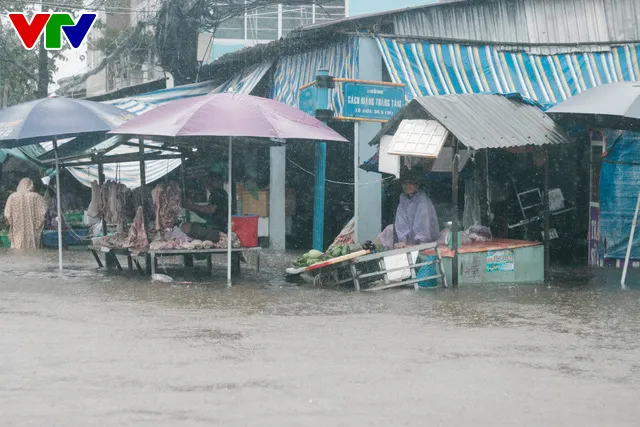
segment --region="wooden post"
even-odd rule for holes
[[[453,205],[452,232],[452,248],[453,252],[452,267],[452,287],[457,289],[458,283],[458,213],[459,179],[458,166],[459,162],[458,157],[458,139],[453,136],[453,158],[452,181],[452,201]]]
[[[141,194],[141,198],[140,205],[143,210],[143,218],[146,214],[145,209],[146,187],[146,167],[144,159],[144,138],[139,136],[139,146],[140,164]]]
[[[101,187],[105,184],[104,166],[102,162],[102,156],[100,156],[100,159],[98,165],[98,182]],[[106,220],[103,213],[101,222],[102,226],[102,232],[103,236],[107,236],[107,227]]]
[[[183,197],[184,199],[186,196],[186,188],[185,173],[185,169],[186,165],[185,164],[185,159],[184,154],[181,158],[181,182]]]
[[[544,212],[544,271],[545,281],[548,281],[550,276],[550,221],[549,198],[549,159],[548,150],[545,149],[544,176],[544,192],[543,196]]]

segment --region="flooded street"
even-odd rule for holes
[[[299,287],[269,275],[249,277],[229,290],[223,284],[175,285],[111,276],[95,271],[87,253],[72,254],[73,267],[63,278],[53,269],[55,254],[48,252],[46,264],[39,258],[26,258],[0,253],[0,405],[3,425],[24,426],[142,426],[227,426],[417,426],[432,425],[455,426],[637,426],[640,415],[637,399],[640,394],[640,288],[619,290],[619,272],[606,272],[583,283],[564,283],[551,286],[491,286],[417,292],[406,290],[369,294]],[[628,283],[639,283],[637,273],[629,277]]]

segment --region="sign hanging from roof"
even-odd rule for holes
[[[397,131],[394,135],[388,150],[389,154],[430,158],[437,158],[449,135],[449,131],[443,126],[435,120],[410,120],[404,119],[400,124]]]

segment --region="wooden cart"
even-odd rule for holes
[[[441,279],[443,287],[448,287],[440,253],[436,243],[431,243],[372,254],[367,251],[363,251],[317,264],[301,269],[287,269],[288,274],[299,274],[317,286],[337,286],[352,283],[356,291],[374,291],[399,287],[412,286],[416,289],[420,288],[420,282]],[[425,277],[417,277],[421,268],[436,264],[436,274]],[[435,260],[420,261],[418,256],[421,252],[435,250]],[[396,267],[387,265],[391,259],[395,260],[406,256],[406,264]],[[402,273],[407,271],[409,275],[404,278]],[[394,277],[400,275],[400,278]]]

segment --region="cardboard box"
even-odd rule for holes
[[[240,183],[237,186],[238,209],[241,211],[243,215],[257,215],[261,217],[269,217],[269,190],[259,190],[258,195],[258,200],[255,199],[250,192],[245,189]],[[291,189],[286,189],[285,198],[285,216],[295,216],[297,207],[295,190]]]
[[[238,195],[242,203],[242,215],[256,215],[262,217],[269,217],[269,200],[268,191],[264,190],[260,190],[258,193],[258,199],[256,200],[250,192],[244,191]]]

